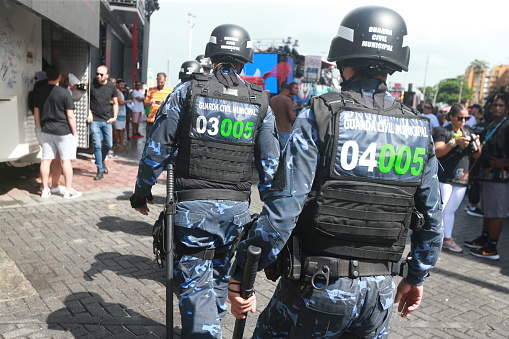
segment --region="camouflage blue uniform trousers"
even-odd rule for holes
[[[342,278],[330,282],[326,289],[320,290],[309,288],[301,297],[295,295],[302,285],[302,282],[285,279],[281,279],[269,304],[259,317],[253,338],[338,338],[345,333],[346,329],[351,333],[363,338],[386,338],[388,334],[387,327],[390,319],[394,296],[394,284],[391,276],[362,277],[354,279]]]
[[[175,258],[174,271],[174,278],[177,285],[179,300],[179,306],[182,317],[182,332],[193,338],[221,338],[221,327],[220,322],[228,310],[226,303],[231,261],[229,257],[208,260],[189,255],[180,255]],[[243,230],[243,225],[251,221],[248,202],[243,202],[223,200],[196,200],[178,203],[175,218],[175,240],[190,247],[215,248],[232,243],[236,236]]]
[[[222,338],[221,321],[227,311],[226,301],[231,259],[227,257],[209,260],[201,259],[185,253],[175,258],[174,271],[174,278],[177,288],[182,325],[181,337],[186,338]],[[249,203],[245,201],[217,200],[195,200],[178,202],[176,207],[174,239],[188,248],[213,249],[229,245],[243,229],[244,225],[250,221]],[[140,163],[134,194],[143,197],[148,195],[167,162],[172,162],[178,149],[178,129],[188,111],[190,96],[190,82],[186,82],[177,87],[164,101],[159,110],[151,132],[147,139]],[[266,116],[258,128],[258,134],[255,142],[254,163],[259,179],[258,190],[262,199],[268,190],[277,167],[280,154],[274,115],[269,106]]]
[[[391,313],[395,292],[391,276],[380,275],[357,278],[340,278],[332,282],[323,290],[308,289],[304,294],[300,293],[298,286],[301,282],[281,280],[268,306],[259,317],[254,338],[339,338],[346,333],[358,334],[363,338],[387,338],[387,326]],[[305,201],[312,187],[317,172],[323,160],[319,151],[317,122],[311,108],[302,111],[295,121],[289,141],[286,145],[282,155],[286,172],[282,189],[270,191],[265,197],[263,209],[257,221],[251,229],[248,238],[239,245],[232,271],[232,277],[241,282],[246,259],[246,250],[251,245],[261,247],[262,254],[258,265],[259,269],[267,267],[276,257],[290,237]],[[423,285],[430,269],[434,267],[441,249],[443,233],[440,192],[437,173],[438,163],[434,150],[432,138],[429,134],[429,149],[428,160],[425,165],[423,179],[414,196],[415,204],[425,211],[425,224],[422,230],[410,233],[411,247],[408,264],[409,273],[405,280],[410,284],[417,286]],[[363,95],[367,107],[373,107],[373,94],[377,86],[369,87],[370,81],[365,81],[366,87],[358,89]],[[387,91],[384,98],[385,107],[390,107],[395,99]]]

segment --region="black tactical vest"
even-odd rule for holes
[[[313,99],[312,107],[318,126],[321,163],[312,188],[298,221],[297,232],[301,238],[304,252],[314,255],[351,259],[397,262],[401,258],[410,224],[414,201],[414,195],[423,178],[424,168],[428,160],[430,149],[430,127],[428,119],[396,101],[390,109],[370,109],[358,104],[346,94],[331,93]]]
[[[261,86],[242,82],[239,86],[227,88],[222,85],[211,75],[194,74],[191,82],[189,103],[186,114],[179,129],[179,147],[176,164],[176,175],[179,177],[199,179],[228,184],[237,184],[251,179],[252,171],[252,161],[255,142],[258,129],[266,114],[268,102]]]

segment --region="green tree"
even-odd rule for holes
[[[452,78],[443,80],[438,84],[438,92],[436,101],[446,103],[449,105],[460,102],[465,102],[472,99],[473,94],[473,90],[469,88],[464,80],[464,76],[457,76],[456,78]]]

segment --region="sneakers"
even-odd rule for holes
[[[478,207],[475,207],[470,204],[466,205],[464,209],[465,209],[465,212],[472,211],[473,211]]]
[[[63,198],[68,199],[72,199],[77,198],[82,196],[82,192],[79,192],[74,189],[73,188],[70,192],[66,191],[63,196]]]
[[[466,211],[467,214],[472,216],[479,217],[484,217],[484,212],[477,207],[473,210],[470,210],[470,209]]]
[[[482,247],[484,248],[471,249],[469,253],[477,257],[485,258],[493,260],[498,260],[500,257],[497,250],[496,249],[492,250],[487,247]]]
[[[453,239],[449,240],[444,240],[443,243],[442,247],[443,249],[447,249],[453,252],[458,253],[462,253],[463,251],[463,249],[459,246],[457,245]]]
[[[464,241],[464,245],[469,248],[474,249],[480,249],[484,247],[487,243],[487,239],[483,239],[482,237],[479,237],[471,241]]]
[[[108,174],[108,172],[109,172],[107,167],[103,164],[103,168],[104,174]]]
[[[51,195],[51,190],[49,189],[43,189],[41,192],[41,198],[49,198]]]

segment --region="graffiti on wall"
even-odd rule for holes
[[[40,65],[41,61],[41,56],[39,51],[36,47],[35,39],[37,25],[25,22],[14,24],[15,21],[7,15],[0,19],[0,89],[3,88],[13,89],[19,86],[29,88],[33,86],[34,65]]]

